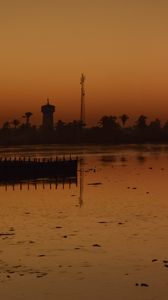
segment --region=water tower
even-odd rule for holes
[[[53,129],[54,127],[54,118],[55,106],[50,104],[49,101],[49,99],[47,99],[47,104],[46,104],[41,107],[41,111],[43,115],[42,126],[43,129]]]

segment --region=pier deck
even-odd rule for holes
[[[6,159],[0,160],[0,182],[6,181],[19,180],[33,179],[48,178],[55,178],[59,177],[63,178],[70,177],[76,177],[77,173],[78,159],[54,159],[56,160],[50,159],[28,159],[22,158],[24,159]]]

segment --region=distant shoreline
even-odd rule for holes
[[[150,145],[157,146],[168,146],[168,140],[167,142],[163,141],[164,142],[146,142],[132,143],[134,142],[126,143],[110,143],[112,142],[107,143],[103,143],[97,142],[98,143],[93,142],[73,143],[35,143],[27,143],[21,144],[23,143],[11,144],[0,144],[0,150],[1,148],[20,147],[38,147],[49,146],[71,147],[84,147],[95,146],[100,147],[98,146],[104,147],[108,146],[110,147],[117,146],[121,147],[130,146],[134,147],[139,146],[145,146]]]

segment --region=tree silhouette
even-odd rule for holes
[[[163,131],[165,139],[168,140],[168,121],[166,121],[163,127]]]
[[[130,117],[125,114],[124,114],[119,117],[122,123],[122,124],[124,128],[127,121],[129,118]]]
[[[136,122],[136,127],[140,129],[145,129],[147,126],[146,121],[147,117],[143,115],[140,115]]]
[[[66,124],[64,121],[60,120],[58,120],[58,122],[56,124],[56,130],[61,131],[63,130]]]
[[[115,116],[103,116],[99,121],[98,123],[102,128],[106,130],[106,129],[108,130],[113,128],[117,128],[118,126],[117,121],[116,123],[117,117]]]
[[[26,124],[29,128],[30,124],[30,117],[34,114],[31,112],[26,112],[23,117],[24,118],[26,118]]]
[[[12,123],[13,124],[15,129],[17,128],[17,127],[20,123],[20,121],[16,119],[14,119]]]
[[[158,118],[156,119],[150,123],[149,127],[151,127],[149,128],[155,131],[159,131],[161,128],[161,123],[159,119]]]
[[[152,120],[148,125],[146,116],[142,115],[139,116],[133,125],[125,128],[126,123],[129,118],[126,114],[121,114],[118,118],[113,115],[106,115],[102,116],[96,126],[90,127],[83,127],[81,132],[81,122],[76,120],[66,123],[60,120],[56,124],[55,128],[50,132],[44,132],[41,126],[40,128],[30,125],[31,112],[26,112],[23,117],[25,118],[25,122],[19,126],[19,120],[15,119],[11,122],[5,122],[0,130],[0,145],[11,145],[24,144],[63,143],[73,144],[82,143],[120,144],[141,143],[168,143],[168,120],[162,127],[159,119]]]
[[[166,121],[163,128],[168,128],[168,121]]]
[[[10,127],[10,123],[11,122],[7,121],[3,124],[2,129],[9,129]]]

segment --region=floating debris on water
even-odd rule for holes
[[[145,283],[140,283],[142,284],[136,283],[135,282],[135,286],[148,287],[149,287],[149,284]]]
[[[94,182],[96,183],[88,183],[88,185],[93,185],[94,186],[101,185],[103,183],[99,182]]]
[[[15,233],[0,233],[0,236],[11,236],[15,235]]]
[[[149,287],[149,284],[145,283],[141,283],[141,287]]]
[[[100,247],[102,246],[98,244],[94,244],[91,246],[96,247]]]

